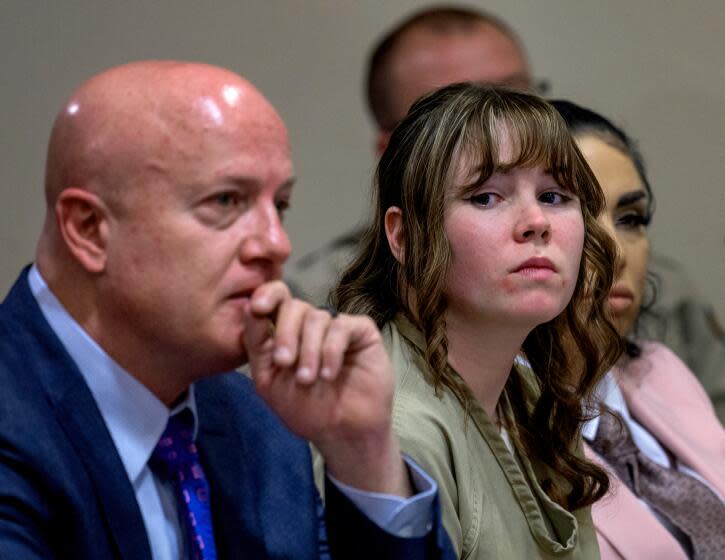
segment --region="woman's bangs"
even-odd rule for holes
[[[507,115],[498,115],[490,120],[490,132],[494,150],[507,140],[512,146],[513,157],[507,161],[501,161],[497,153],[494,153],[494,166],[497,171],[505,172],[518,167],[540,167],[552,176],[561,187],[579,196],[580,189],[575,178],[573,151],[574,144],[564,123],[552,111],[546,111],[542,108],[533,108],[527,105],[513,112],[509,110]]]
[[[559,186],[580,198],[587,198],[592,190],[587,180],[588,175],[583,168],[582,158],[577,156],[577,148],[563,120],[554,109],[541,100],[533,106],[530,100],[525,104],[516,104],[509,100],[502,106],[500,98],[483,105],[469,115],[458,144],[453,151],[452,161],[465,160],[470,169],[478,169],[478,181],[473,181],[467,186],[472,189],[486,181],[495,172],[505,173],[517,168],[539,167],[552,176]],[[501,147],[507,143],[511,149],[505,160],[501,157]],[[455,165],[450,171],[455,172]]]
[[[491,121],[493,127],[492,134],[497,145],[501,145],[506,134],[514,149],[515,156],[511,162],[496,162],[498,167],[502,168],[527,167],[542,167],[547,173],[566,166],[568,159],[567,141],[569,134],[563,124],[558,122],[549,114],[526,107],[517,111],[512,115],[495,117]]]

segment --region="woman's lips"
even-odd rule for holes
[[[523,275],[529,278],[541,280],[546,279],[553,275],[556,271],[556,268],[552,261],[544,257],[535,257],[525,261],[512,270],[511,272]]]
[[[632,305],[634,301],[634,295],[631,290],[623,286],[615,286],[610,292],[608,300],[610,308],[615,315],[619,314],[629,309]]]

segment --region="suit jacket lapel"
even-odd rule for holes
[[[133,489],[119,456],[88,388],[84,390],[68,393],[58,407],[58,419],[84,463],[97,491],[100,505],[106,517],[108,526],[119,550],[121,559],[151,559],[151,553],[145,527]]]
[[[250,381],[236,372],[196,383],[197,409],[199,413],[199,435],[197,443],[211,489],[211,501],[218,551],[223,558],[293,558],[297,560],[317,559],[317,531],[316,506],[310,454],[307,443],[291,435],[255,392]]]
[[[56,417],[86,467],[86,471],[96,490],[99,503],[119,552],[119,557],[131,560],[152,559],[144,524],[132,487],[116,449],[91,393],[77,368],[54,333],[45,320],[28,286],[26,268],[5,301],[17,322],[18,344],[24,347],[28,371],[37,375],[56,413]]]
[[[234,559],[246,557],[251,558],[262,558],[266,556],[263,537],[264,529],[259,514],[260,510],[258,485],[254,483],[255,473],[251,472],[248,459],[251,451],[246,440],[234,437],[235,431],[228,426],[230,420],[226,415],[227,407],[219,403],[210,406],[205,402],[203,390],[197,385],[197,409],[199,413],[199,430],[197,442],[203,467],[210,486],[212,512],[216,545],[219,557]]]

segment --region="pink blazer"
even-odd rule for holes
[[[623,392],[631,415],[681,461],[699,474],[725,497],[725,430],[715,415],[713,407],[705,391],[692,373],[678,357],[660,343],[648,342],[643,347],[642,356],[614,369],[614,373]],[[618,559],[687,559],[680,545],[628,488],[610,472],[612,491],[604,498],[593,505],[592,513],[603,560]],[[585,445],[585,452],[589,458],[602,464],[595,452]]]

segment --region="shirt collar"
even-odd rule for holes
[[[593,400],[597,413],[601,403],[611,410],[617,413],[624,419],[628,425],[631,421],[631,417],[623,394],[613,374],[612,370],[609,370],[595,388]],[[582,431],[582,435],[586,440],[591,441],[595,438],[600,420],[599,415],[583,424]]]
[[[109,356],[70,315],[47,285],[34,264],[28,275],[31,290],[44,316],[77,366],[92,394],[117,450],[130,480],[134,484],[143,471],[161,435],[165,429],[170,415],[189,407],[193,417],[194,437],[196,437],[198,427],[194,388],[192,384],[184,399],[171,410],[143,385]]]

